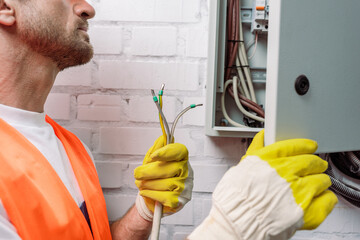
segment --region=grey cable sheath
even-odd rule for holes
[[[330,156],[329,154],[326,154],[325,160],[329,162],[329,164],[328,168],[325,173],[330,177],[332,184],[331,188],[329,189],[340,195],[347,201],[353,205],[359,208],[360,208],[360,191],[349,186],[343,183],[343,182],[336,178],[336,177],[333,170],[332,161],[334,161]],[[354,154],[350,155],[350,160],[355,160],[352,158],[356,158],[356,163],[358,160]]]
[[[189,106],[181,111],[176,117],[172,126],[171,131],[171,135],[173,138],[174,134],[175,128],[178,121],[181,117],[183,115],[189,110],[196,107],[204,105],[202,104],[197,104],[193,107]]]

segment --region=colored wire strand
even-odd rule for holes
[[[170,143],[170,138],[169,140],[170,134],[169,127],[166,119],[164,115],[161,107],[160,106],[159,101],[153,89],[151,89],[151,92],[153,96],[153,101],[154,99],[155,104],[157,107],[160,115],[162,119],[163,123],[165,127],[166,135],[167,136],[166,139],[167,143]]]
[[[203,104],[193,104],[189,106],[182,110],[176,117],[172,126],[171,131],[171,136],[174,137],[175,128],[178,121],[185,113],[191,109],[199,106],[203,106]]]
[[[166,84],[162,84],[161,88],[158,95],[159,97],[159,103],[161,110],[162,108],[163,103],[162,98],[164,89],[165,85]],[[159,111],[159,118],[160,124],[162,131],[163,134],[167,142],[167,136],[164,126],[163,120],[161,115]]]
[[[158,109],[160,123],[162,130],[164,137],[165,135],[166,141],[165,145],[170,144],[173,140],[174,133],[176,125],[181,116],[182,116],[189,110],[196,107],[201,106],[203,105],[201,104],[193,104],[186,108],[181,111],[176,117],[173,124],[170,133],[168,124],[162,110],[163,102],[162,100],[163,92],[165,86],[163,83],[158,97],[156,96],[155,92],[152,88],[151,91],[153,97],[153,101]],[[156,201],[155,204],[153,223],[151,233],[151,240],[158,240],[159,236],[162,212],[163,212],[163,207],[161,203]]]

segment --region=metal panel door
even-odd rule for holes
[[[267,66],[265,144],[269,144],[275,141],[291,138],[309,138],[318,141],[319,145],[318,152],[332,152],[356,150],[360,150],[360,21],[359,16],[360,0],[269,0],[270,10]],[[309,81],[309,88],[307,94],[299,95],[295,89],[295,80],[301,75],[305,75]],[[300,87],[307,87],[303,82]]]

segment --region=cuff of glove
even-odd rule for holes
[[[240,240],[243,238],[238,237],[233,230],[232,225],[214,205],[213,206],[207,218],[188,236],[187,240],[216,240],[220,239],[233,240]]]
[[[148,209],[146,205],[143,197],[138,193],[136,200],[135,205],[140,216],[146,220],[148,221],[152,221],[153,219],[153,213]]]

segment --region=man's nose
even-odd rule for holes
[[[79,1],[75,1],[77,2],[74,4],[74,10],[77,15],[82,18],[89,19],[93,18],[95,15],[95,10],[87,1],[83,0]]]

